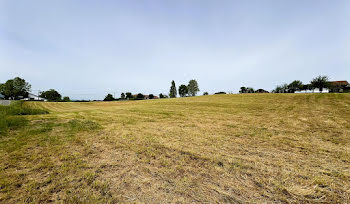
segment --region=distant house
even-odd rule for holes
[[[349,85],[348,81],[333,81],[329,82],[330,84],[330,92],[334,93],[345,92],[349,92],[350,90],[350,83]]]
[[[28,101],[32,100],[37,101],[48,101],[48,100],[39,96],[35,95],[31,93],[29,93],[27,98],[21,99],[23,100],[27,100]]]
[[[254,92],[257,93],[268,93],[270,92],[263,89],[258,89]]]
[[[319,88],[310,88],[311,86],[310,84],[306,85],[305,84],[303,90],[294,92],[297,93],[335,93],[350,92],[350,84],[346,81],[330,81],[329,83],[329,87],[327,88],[323,88],[321,92]]]

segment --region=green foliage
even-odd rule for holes
[[[159,94],[159,98],[170,98],[166,95],[161,93]]]
[[[112,94],[107,94],[104,99],[104,101],[114,101],[115,100]]]
[[[126,98],[124,97],[126,97],[124,93],[121,93],[121,97],[119,98],[124,99]]]
[[[191,96],[196,96],[197,92],[200,91],[198,84],[196,80],[192,79],[191,81],[190,79],[188,86],[187,85],[188,90],[188,94]]]
[[[180,84],[179,90],[179,94],[181,97],[185,97],[188,93],[188,89],[187,86],[182,84],[181,86]]]
[[[138,95],[137,93],[136,99],[139,100],[143,100],[144,99],[144,95],[140,93]]]
[[[66,102],[70,102],[71,101],[69,97],[68,96],[64,96],[66,97],[63,97],[63,101]]]
[[[312,87],[315,88],[319,88],[320,91],[324,90],[322,89],[324,88],[328,88],[329,86],[329,77],[327,76],[320,76],[322,75],[319,76],[315,78],[310,82]]]
[[[132,99],[133,97],[131,92],[126,92],[126,98],[128,99]]]
[[[49,101],[59,101],[63,100],[60,98],[62,97],[61,94],[59,94],[56,90],[52,89],[50,89],[50,90],[42,92],[41,91],[40,97],[47,99]]]
[[[240,89],[239,93],[247,93],[247,88],[245,87],[240,87]]]
[[[255,90],[251,87],[247,87],[247,92],[245,93],[255,93]]]
[[[170,91],[169,94],[170,98],[176,98],[177,94],[177,91],[174,79],[171,83]]]
[[[208,92],[204,92],[203,95],[208,95]]]
[[[154,99],[154,95],[153,94],[149,94],[149,99]]]
[[[299,91],[303,90],[303,86],[304,86],[302,82],[299,80],[295,80],[288,85],[289,92],[294,93],[295,91]]]
[[[275,93],[287,93],[288,91],[288,87],[289,85],[285,83],[285,84],[277,86],[276,87],[272,92]]]
[[[20,96],[25,97],[27,97],[29,92],[31,88],[31,85],[25,81],[25,80],[18,77],[16,77],[16,78],[8,80],[5,84],[1,84],[0,87],[0,93],[7,99],[20,99]]]

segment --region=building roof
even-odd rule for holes
[[[330,81],[329,83],[333,86],[345,86],[349,85],[348,81],[344,80],[345,81]]]

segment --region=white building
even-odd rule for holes
[[[328,88],[324,88],[323,87],[322,92],[318,89],[320,88],[316,88],[312,90],[295,91],[295,93],[329,93],[329,89]]]
[[[27,98],[21,99],[24,100],[28,100],[43,101],[47,101],[47,99],[43,98],[33,94],[29,93]]]

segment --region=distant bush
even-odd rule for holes
[[[143,100],[144,99],[144,95],[140,93],[138,95],[137,93],[136,100]]]
[[[226,92],[216,92],[218,93],[214,93],[217,94],[226,94]]]

